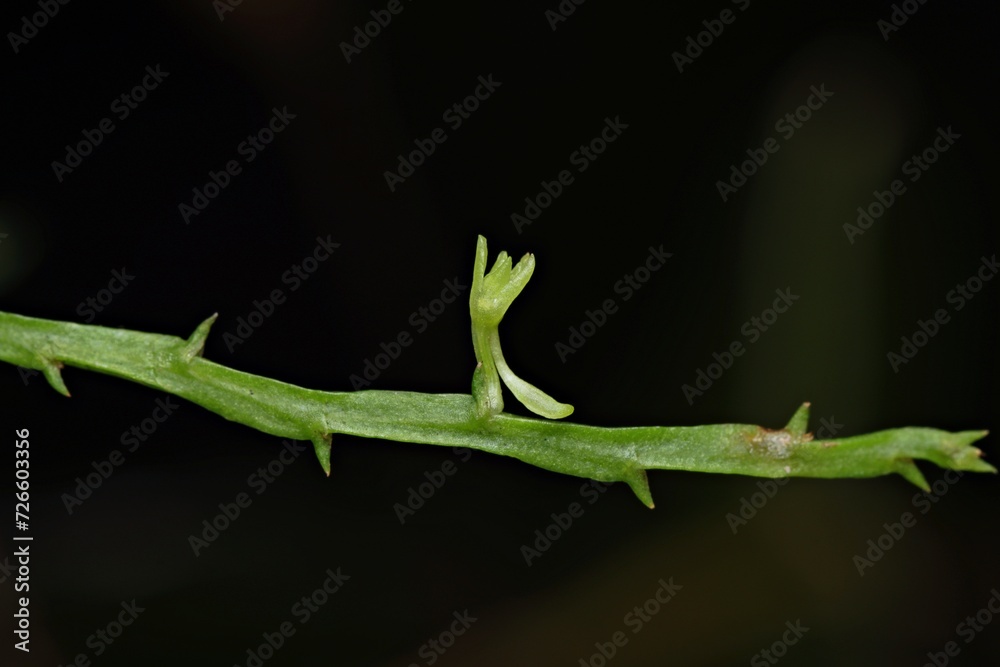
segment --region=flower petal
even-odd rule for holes
[[[496,367],[504,383],[521,403],[532,412],[541,416],[551,419],[559,419],[569,416],[574,410],[572,405],[560,403],[538,388],[517,376],[507,365],[502,353],[498,335],[492,335],[490,341],[490,345]]]

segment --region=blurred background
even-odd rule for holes
[[[778,429],[802,401],[812,401],[813,427],[840,437],[905,425],[998,431],[996,231],[995,6],[987,3],[765,3],[761,2],[448,4],[229,0],[94,4],[20,1],[5,5],[0,22],[7,36],[0,192],[0,309],[26,315],[184,336],[212,312],[220,313],[204,355],[214,361],[312,388],[467,392],[474,363],[466,301],[477,233],[497,252],[535,253],[538,269],[501,327],[507,359],[516,373],[576,408],[572,421],[605,426],[753,423]],[[202,665],[767,665],[993,664],[1000,651],[997,545],[998,479],[985,475],[948,476],[922,465],[936,492],[927,497],[898,477],[863,480],[792,480],[781,486],[746,477],[658,471],[649,476],[657,509],[649,511],[621,483],[604,490],[509,459],[442,448],[335,436],[332,477],[276,439],[138,385],[72,368],[63,373],[73,398],[58,396],[38,374],[0,368],[0,412],[5,432],[29,428],[32,451],[32,654],[25,656],[5,641],[3,665]],[[0,597],[7,619],[13,608],[10,523],[2,522]],[[414,341],[392,359],[378,355],[404,332]],[[745,352],[723,368],[710,365],[737,341]],[[242,494],[251,501],[234,520],[219,516]],[[898,538],[886,534],[908,511],[916,521]],[[995,434],[980,442],[988,461],[1000,460]],[[775,319],[776,290],[798,297]],[[672,255],[651,272],[653,249]]]

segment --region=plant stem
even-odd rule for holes
[[[321,392],[246,373],[203,359],[201,355],[214,315],[201,324],[188,340],[166,335],[33,318],[0,312],[0,360],[41,371],[55,389],[68,396],[60,371],[64,364],[116,376],[179,396],[230,419],[276,436],[313,441],[323,469],[330,474],[330,435],[336,433],[406,442],[466,447],[512,457],[545,469],[606,482],[625,481],[646,505],[653,506],[646,477],[647,469],[669,469],[775,477],[872,477],[896,472],[926,491],[929,487],[913,460],[926,459],[944,468],[982,472],[997,472],[971,444],[985,435],[985,431],[948,432],[929,428],[900,428],[835,440],[817,441],[805,432],[809,405],[803,404],[783,430],[770,430],[754,425],[730,424],[684,427],[645,427],[605,428],[515,416],[505,412],[478,418],[475,399],[469,394],[429,394],[399,391]]]

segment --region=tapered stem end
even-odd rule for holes
[[[50,385],[58,392],[66,397],[70,397],[70,393],[67,388],[61,376],[62,363],[57,361],[49,360],[43,360],[41,369],[44,376]]]
[[[318,460],[326,476],[329,477],[331,473],[331,460],[332,434],[323,434],[315,437],[312,440]]]
[[[793,435],[801,437],[807,432],[810,413],[810,402],[804,402],[793,415],[787,424],[784,429]]]
[[[640,468],[633,471],[627,476],[625,480],[641,502],[651,509],[655,507],[648,482],[648,478],[645,470]]]
[[[195,357],[202,355],[208,334],[212,326],[218,317],[218,313],[214,313],[200,324],[187,340],[184,346],[183,353],[185,360],[189,361]]]

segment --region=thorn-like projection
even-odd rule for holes
[[[645,469],[638,468],[628,474],[625,480],[636,495],[645,505],[651,509],[655,508],[648,482],[648,478]]]
[[[201,356],[203,351],[206,340],[211,327],[218,317],[218,313],[215,313],[200,324],[191,335],[184,346],[182,354],[186,362],[190,361],[196,356]]]
[[[51,359],[41,358],[41,371],[48,382],[56,391],[69,398],[70,394],[62,378],[60,369],[64,366],[62,363]]]
[[[897,461],[897,472],[907,480],[926,492],[930,492],[931,488],[924,476],[912,459],[906,459]]]
[[[331,473],[331,458],[332,434],[321,434],[312,438],[316,455],[323,470],[328,478]]]
[[[807,431],[811,404],[808,402],[804,402],[793,415],[784,428],[784,430],[797,437],[801,437],[805,435]]]
[[[976,431],[964,431],[951,434],[946,438],[944,450],[949,459],[945,461],[934,461],[938,464],[955,469],[969,470],[980,472],[997,473],[996,468],[980,458],[984,452],[971,444],[988,435],[989,431],[983,430]]]

